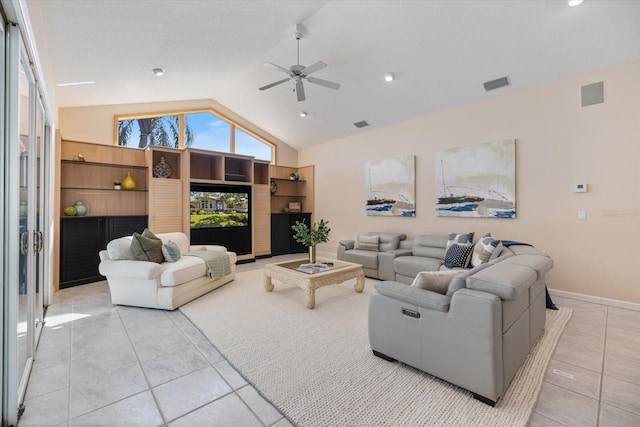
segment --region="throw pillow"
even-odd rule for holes
[[[162,252],[164,259],[168,262],[175,262],[179,260],[181,256],[180,250],[177,244],[173,241],[169,241],[162,245]]]
[[[142,235],[143,237],[152,239],[157,240],[162,240],[158,237],[147,228],[146,227],[143,231]]]
[[[445,270],[441,271],[425,271],[418,273],[411,286],[422,289],[425,289],[445,295],[446,294],[450,283],[455,276],[461,273],[459,270],[452,270],[450,271]]]
[[[490,261],[492,259],[498,256],[502,248],[501,242],[491,237],[491,233],[486,233],[475,245],[471,261],[471,265],[474,267]]]
[[[450,246],[445,255],[444,263],[447,268],[455,268],[453,267],[467,268],[469,265],[471,257],[474,247],[470,245],[464,244],[454,244]]]
[[[149,238],[134,232],[131,243],[131,251],[137,260],[154,262],[161,263],[165,260],[162,253],[162,241],[158,239]]]
[[[448,249],[454,244],[461,244],[471,246],[473,241],[474,236],[474,232],[470,232],[466,233],[459,234],[453,233],[448,233],[448,239],[446,248]]]
[[[378,251],[379,243],[379,236],[370,236],[356,235],[354,239],[355,240],[354,245],[354,249],[366,250],[371,251]]]

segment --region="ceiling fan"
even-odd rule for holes
[[[336,90],[340,89],[340,84],[311,76],[309,75],[328,66],[325,62],[319,61],[307,67],[300,65],[299,56],[299,41],[304,35],[300,30],[300,26],[296,24],[296,29],[293,35],[297,41],[297,64],[287,68],[268,62],[264,63],[265,66],[274,68],[287,74],[287,78],[275,82],[259,88],[262,91],[292,80],[295,82],[294,91],[299,102],[306,100],[303,83],[303,80],[307,80],[308,82]]]

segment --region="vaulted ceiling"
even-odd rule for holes
[[[198,99],[213,99],[291,146],[300,149],[386,125],[530,87],[586,71],[640,58],[640,1],[588,0],[578,7],[569,7],[565,1],[461,1],[314,1],[98,0],[94,1],[50,0],[26,2],[31,16],[39,15],[45,26],[34,28],[38,42],[38,53],[48,65],[58,107],[86,106]],[[305,82],[306,101],[298,102],[291,81],[261,92],[257,88],[287,77],[281,71],[263,66],[266,61],[286,67],[296,64],[296,42],[292,34],[296,23],[302,25],[306,34],[300,42],[300,64],[307,66],[321,59],[329,66],[312,75],[342,84],[338,91]],[[507,75],[512,85],[487,93],[481,83]],[[95,84],[59,87],[55,84],[95,80]],[[382,76],[389,71],[397,76],[394,82],[385,83]],[[155,77],[150,70],[157,67],[165,69],[165,76]],[[366,120],[371,126],[359,130],[352,123]],[[301,119],[299,112],[305,110],[309,115]]]

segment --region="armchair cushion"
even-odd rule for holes
[[[125,236],[127,237],[118,238],[110,241],[107,245],[107,250],[110,260],[135,260],[136,258],[131,250],[131,246],[132,236]]]
[[[443,271],[424,271],[419,273],[414,280],[411,286],[439,293],[439,294],[446,295],[448,291],[449,285],[453,278],[461,272],[457,270],[445,270]]]

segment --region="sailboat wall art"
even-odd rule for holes
[[[415,155],[397,157],[366,163],[366,186],[367,190],[366,211],[367,216],[396,216],[415,217]]]
[[[449,217],[476,217],[515,218],[516,214],[515,147],[515,139],[496,142],[492,142],[444,150],[436,152],[436,210],[438,216]]]

